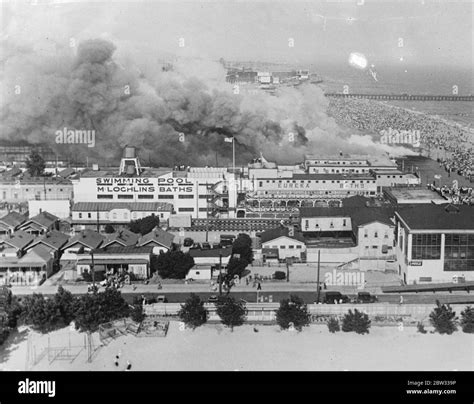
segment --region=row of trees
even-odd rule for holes
[[[15,299],[9,312],[8,325],[13,328],[20,322],[41,333],[47,333],[67,326],[74,320],[76,329],[82,332],[94,332],[98,330],[99,325],[119,318],[128,317],[132,312],[129,306],[125,301],[118,290],[110,288],[98,293],[75,296],[60,286],[56,294],[51,298],[46,298],[41,294],[35,294],[25,297],[21,304]]]

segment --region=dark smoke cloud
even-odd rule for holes
[[[128,144],[137,146],[145,164],[168,166],[179,164],[200,165],[229,163],[232,153],[230,143],[223,142],[225,137],[235,136],[237,164],[245,164],[262,151],[267,158],[283,162],[300,161],[304,153],[350,151],[366,151],[374,148],[374,143],[367,139],[358,144],[351,135],[341,130],[326,113],[328,104],[320,88],[309,85],[298,88],[281,88],[276,96],[265,94],[251,95],[233,94],[231,86],[224,82],[225,71],[215,63],[208,69],[205,61],[189,61],[180,67],[179,61],[173,71],[164,72],[149,66],[142,70],[126,62],[126,67],[114,59],[115,45],[109,41],[101,39],[91,39],[78,44],[76,56],[68,49],[56,48],[55,53],[39,53],[30,48],[14,46],[8,40],[4,41],[2,89],[3,100],[0,106],[0,139],[15,142],[24,141],[51,145],[58,153],[84,161],[87,156],[100,162],[116,164],[123,147]],[[81,130],[96,130],[96,147],[91,149],[84,145],[59,145],[55,143],[55,132],[64,128]],[[219,72],[219,77],[214,81],[204,76],[213,69]],[[189,66],[196,62],[196,72]],[[15,93],[16,86],[20,86],[20,94]],[[196,79],[202,73],[204,80]]]

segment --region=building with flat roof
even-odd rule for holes
[[[466,205],[450,205],[421,204],[398,208],[395,213],[396,227],[396,248],[399,273],[407,284],[426,282],[451,282],[454,277],[462,277],[467,280],[474,280],[474,207]]]
[[[443,204],[447,203],[447,200],[436,192],[428,189],[412,188],[391,188],[383,190],[384,195],[393,205],[420,204]]]

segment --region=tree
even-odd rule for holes
[[[152,214],[153,215],[142,218],[130,222],[129,227],[130,231],[143,235],[147,234],[151,231],[156,227],[159,226],[159,217]]]
[[[53,298],[51,299],[47,299],[41,294],[36,294],[36,293],[31,296],[27,296],[25,299],[24,308],[24,318],[25,324],[30,325],[33,329],[42,333],[46,333],[64,327],[64,322],[60,311]]]
[[[252,241],[249,235],[242,233],[241,232],[235,240],[232,246],[232,254],[239,254],[241,260],[245,260],[249,265],[253,260]]]
[[[76,300],[70,291],[65,290],[62,286],[59,286],[57,292],[54,297],[54,301],[59,311],[65,326],[69,325],[71,321],[73,321],[75,316]]]
[[[450,335],[457,330],[457,319],[456,314],[449,305],[441,305],[439,301],[436,301],[437,307],[429,314],[430,322],[438,333],[442,334],[446,334]]]
[[[474,310],[471,306],[467,306],[465,310],[461,313],[461,319],[460,323],[462,328],[462,331],[466,333],[474,333]]]
[[[371,322],[369,319],[368,315],[355,309],[353,313],[351,309],[344,317],[342,324],[342,331],[347,332],[351,332],[353,331],[359,334],[363,334],[367,333],[368,335]]]
[[[107,224],[104,229],[105,233],[110,234],[115,232],[115,231],[114,227],[110,224]]]
[[[328,329],[331,333],[334,333],[340,331],[340,327],[339,322],[337,318],[331,317],[328,321],[327,323]]]
[[[188,253],[184,253],[181,251],[174,251],[170,250],[166,252],[162,252],[157,256],[152,256],[151,265],[151,271],[153,274],[156,270],[162,278],[184,279],[189,271],[194,265],[194,259]]]
[[[289,299],[285,299],[280,302],[280,306],[276,313],[276,320],[281,329],[286,329],[290,328],[291,324],[299,331],[302,331],[302,328],[310,323],[310,315],[308,312],[307,306],[301,298],[295,295],[291,295]]]
[[[129,307],[121,295],[119,291],[113,288],[109,288],[102,292],[83,295],[80,297],[76,306],[76,316],[75,321],[76,329],[82,332],[94,332],[98,330],[100,324],[106,323],[129,315],[130,311]]]
[[[194,330],[196,328],[200,326],[206,322],[208,317],[208,312],[204,307],[204,303],[196,294],[192,294],[185,302],[178,314],[180,318],[186,325]]]
[[[234,326],[238,326],[243,324],[245,320],[246,315],[246,311],[245,307],[242,302],[237,302],[233,297],[229,296],[225,296],[220,298],[217,303],[217,313],[221,319],[222,323],[226,326],[230,327],[232,332],[234,327]]]
[[[143,303],[142,299],[138,297],[134,297],[133,304],[130,315],[133,321],[140,323],[144,320],[145,316],[143,308]]]
[[[23,306],[20,304],[16,296],[13,296],[9,301],[6,306],[7,319],[7,323],[6,325],[10,328],[16,328],[18,324],[19,319],[22,317],[24,310]]]
[[[35,150],[33,150],[27,159],[26,164],[27,170],[29,174],[33,177],[37,177],[42,175],[44,172],[45,168],[45,164],[44,160],[40,154]]]

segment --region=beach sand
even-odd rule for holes
[[[233,371],[260,370],[321,370],[325,371],[356,370],[474,370],[473,336],[459,331],[450,336],[434,334],[419,334],[414,327],[405,327],[402,331],[395,327],[373,327],[368,335],[341,332],[331,335],[325,325],[311,325],[299,333],[295,331],[282,331],[276,326],[256,326],[258,332],[254,332],[254,327],[247,325],[235,328],[233,332],[221,325],[206,325],[194,330],[182,329],[179,322],[171,322],[168,335],[164,337],[136,337],[132,335],[123,336],[98,349],[92,363],[87,362],[87,350],[83,349],[75,361],[57,360],[49,363],[47,356],[28,370],[41,371],[49,370],[90,371],[96,370],[113,371],[123,371],[129,359],[133,371],[161,370],[166,371],[188,370],[193,371],[202,370],[206,371],[219,370]],[[28,340],[25,336],[27,331],[32,336],[30,346],[34,346],[37,352],[41,352],[41,346],[47,346],[47,336],[42,336],[23,327],[20,331],[24,336],[3,347],[0,354],[1,370],[26,370]],[[68,345],[70,337],[72,346],[83,344],[84,335],[68,328],[50,333],[51,346]],[[118,368],[114,365],[115,357],[120,350],[121,354]],[[98,334],[93,334],[95,345],[99,345]]]

